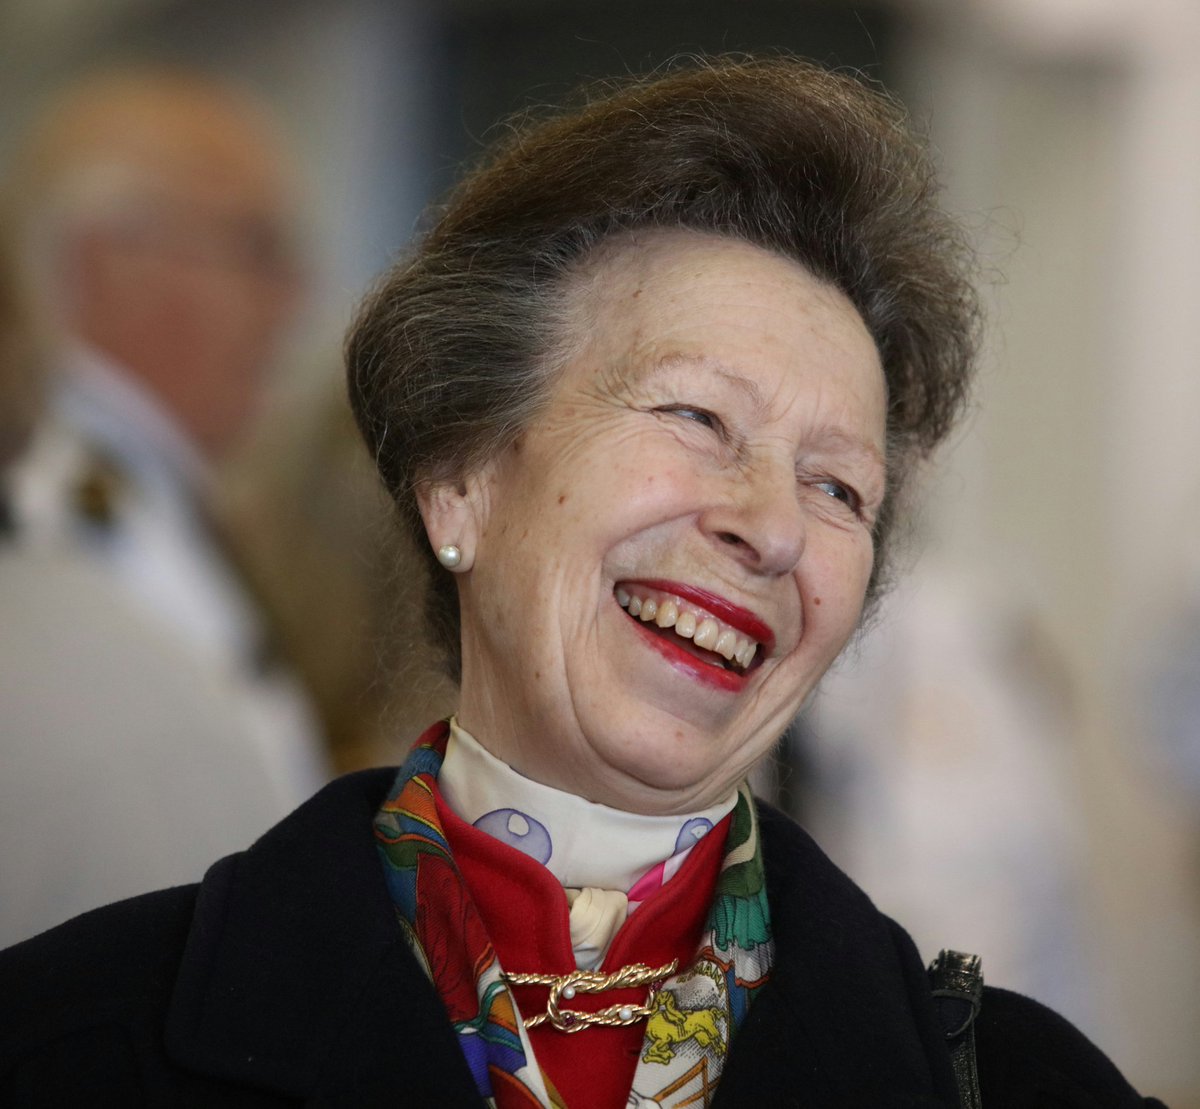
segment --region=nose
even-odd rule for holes
[[[702,515],[700,523],[705,535],[749,569],[762,575],[777,576],[791,573],[799,562],[805,548],[807,527],[794,473],[789,466],[786,473],[778,466],[761,466],[751,471],[741,469],[722,484],[722,493]]]

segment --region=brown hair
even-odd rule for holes
[[[944,437],[964,405],[977,338],[978,306],[969,277],[971,257],[958,228],[937,205],[938,190],[929,158],[896,102],[850,77],[795,59],[721,59],[690,62],[662,76],[623,82],[575,110],[518,128],[455,189],[412,255],[394,266],[365,304],[347,342],[348,378],[353,411],[387,488],[429,554],[434,583],[428,608],[433,630],[456,670],[460,642],[454,579],[437,569],[422,532],[414,490],[429,480],[457,480],[515,441],[543,404],[561,353],[564,287],[583,261],[610,235],[642,228],[683,228],[728,235],[791,258],[842,291],[857,308],[878,347],[888,388],[889,492],[876,526],[877,559],[868,596],[879,590],[898,501],[916,465]]]

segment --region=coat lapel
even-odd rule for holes
[[[732,1046],[715,1103],[716,1107],[789,1103],[828,1106],[955,1106],[957,1101],[948,1055],[936,1031],[923,969],[909,938],[874,908],[869,899],[824,856],[808,836],[788,819],[760,805],[760,822],[776,953],[770,981],[757,998]]]
[[[372,818],[394,776],[394,769],[352,775],[332,784],[244,853],[222,860],[205,877],[168,1016],[166,1046],[172,1061],[201,1073],[324,1104],[386,1104],[402,1089],[414,1104],[480,1105],[440,1000],[406,946],[387,895],[370,831]]]
[[[477,1107],[480,1103],[439,998],[405,944],[387,894],[369,828],[395,773],[387,769],[350,776],[332,784],[244,853],[221,861],[205,877],[167,1020],[166,1047],[172,1061],[193,1071],[324,1105],[385,1104],[403,1092],[407,1104]],[[922,967],[907,935],[881,915],[795,824],[764,806],[760,815],[776,954],[770,982],[758,996],[732,1045],[714,1104],[720,1109],[760,1104],[950,1106],[956,1103],[948,1056],[936,1032]]]

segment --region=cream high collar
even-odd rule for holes
[[[443,798],[460,818],[543,863],[566,888],[592,887],[629,892],[654,866],[671,863],[734,809],[736,791],[715,807],[687,815],[655,816],[626,812],[593,802],[524,777],[490,753],[452,718],[449,742],[438,782]]]

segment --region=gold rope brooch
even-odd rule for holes
[[[546,1012],[524,1019],[525,1028],[534,1028],[548,1021],[559,1031],[577,1032],[594,1025],[609,1026],[625,1026],[647,1019],[652,1011],[648,1005],[613,1005],[594,1013],[561,1008],[560,1000],[571,1001],[578,993],[595,994],[614,989],[651,986],[649,1001],[665,979],[675,973],[679,960],[673,959],[668,964],[655,968],[640,964],[631,964],[609,974],[591,970],[576,970],[564,975],[529,973],[506,973],[503,978],[511,985],[539,985],[551,987]]]

